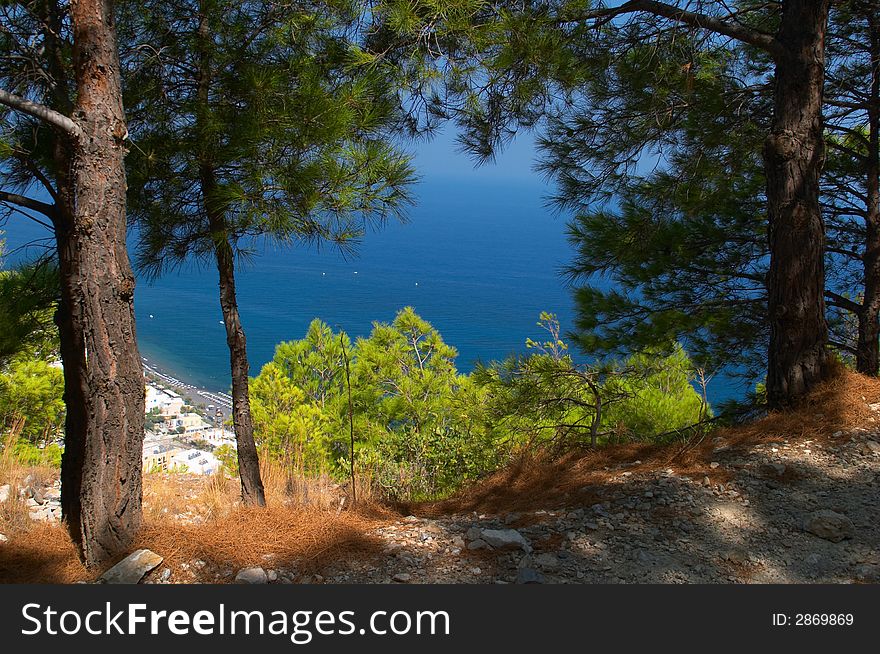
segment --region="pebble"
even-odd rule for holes
[[[240,570],[236,575],[234,581],[237,584],[250,584],[255,585],[268,583],[268,576],[265,570],[261,567],[251,567]]]

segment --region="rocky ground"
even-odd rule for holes
[[[380,542],[380,552],[330,561],[318,568],[299,569],[295,561],[277,564],[269,554],[262,565],[238,570],[194,560],[168,567],[157,557],[136,556],[134,572],[148,584],[200,581],[251,583],[823,583],[880,582],[880,477],[880,430],[861,428],[819,440],[779,439],[761,444],[733,447],[717,438],[705,475],[685,476],[670,469],[643,469],[639,461],[610,468],[603,483],[582,487],[565,508],[531,510],[514,513],[461,513],[430,517],[411,516],[380,520],[367,537]],[[33,520],[57,520],[57,485],[21,490]],[[0,487],[1,501],[11,490]]]
[[[323,572],[323,582],[490,583],[835,583],[880,581],[880,485],[880,435],[863,431],[838,435],[836,445],[823,446],[809,441],[756,446],[745,452],[718,448],[710,468],[731,474],[728,483],[712,484],[708,478],[689,478],[665,469],[642,475],[620,469],[605,488],[587,488],[591,497],[600,493],[601,502],[554,511],[543,510],[499,515],[473,514],[426,519],[410,516],[376,530],[387,543],[386,556],[376,564],[342,563]]]

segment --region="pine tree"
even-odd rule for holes
[[[601,62],[625,57],[665,32],[700,36],[708,48],[732,39],[762,51],[771,59],[774,75],[772,120],[764,136],[762,163],[766,182],[767,226],[770,256],[768,280],[768,398],[772,407],[786,406],[801,397],[826,374],[828,332],[824,304],[824,232],[819,203],[819,180],[824,158],[822,107],[825,37],[830,1],[788,0],[772,5],[747,1],[733,7],[723,2],[704,2],[693,12],[691,3],[632,0],[613,6],[576,1],[491,3],[461,0],[446,3],[385,1],[377,12],[383,22],[373,45],[380,52],[394,47],[395,39],[415,40],[421,47],[410,70],[424,82],[416,87],[414,107],[436,116],[457,116],[467,130],[463,145],[485,161],[520,127],[532,127],[548,112],[560,107],[594,108],[599,100],[585,92],[583,81],[602,72]],[[447,83],[437,92],[424,64],[427,59],[446,71]],[[628,117],[624,115],[607,129],[621,129]]]
[[[43,0],[3,3],[0,12],[3,53],[0,57],[0,103],[10,110],[3,117],[4,169],[12,173],[4,182],[3,201],[17,211],[51,225],[57,248],[61,300],[55,317],[59,329],[65,384],[65,450],[62,465],[62,506],[64,521],[84,563],[93,566],[126,550],[141,523],[141,477],[144,416],[143,371],[136,341],[133,306],[134,280],[126,249],[125,171],[123,162],[127,132],[123,108],[113,2],[106,0]]]
[[[127,97],[135,152],[131,160],[131,209],[140,229],[139,265],[153,276],[192,258],[212,261],[217,270],[232,373],[233,414],[244,502],[264,505],[248,392],[248,366],[245,333],[240,320],[234,274],[251,245],[264,236],[282,244],[328,242],[350,250],[369,223],[377,224],[401,212],[410,200],[407,189],[414,176],[407,157],[390,142],[397,115],[394,91],[384,67],[361,55],[357,43],[362,7],[359,3],[257,2],[243,4],[224,0],[154,1],[131,6],[124,19],[128,44],[149,43],[151,48],[126,48]]]

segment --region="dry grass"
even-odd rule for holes
[[[222,517],[200,525],[186,524],[170,520],[152,521],[146,524],[140,536],[138,546],[149,548],[165,557],[165,563],[173,568],[183,563],[198,560],[206,562],[209,568],[225,568],[233,570],[252,565],[295,567],[299,570],[314,570],[326,563],[344,557],[369,557],[378,553],[384,543],[370,532],[379,524],[378,520],[355,512],[300,508],[295,509],[271,505],[265,508],[235,508]]]
[[[58,524],[32,523],[28,529],[9,535],[9,542],[0,546],[0,583],[51,583],[68,584],[93,579],[96,575],[89,573],[80,563],[75,549],[66,531]]]
[[[263,469],[269,507],[262,509],[240,507],[238,480],[218,476],[203,478],[192,475],[146,475],[145,480],[145,524],[136,545],[157,551],[174,570],[195,559],[206,562],[204,575],[173,580],[214,581],[207,571],[231,571],[254,564],[312,570],[339,558],[366,558],[379,555],[383,542],[373,534],[376,527],[399,516],[381,504],[360,500],[354,510],[340,505],[348,490],[321,478],[298,482],[289,473],[268,462]],[[707,475],[714,483],[726,481],[726,471],[709,468],[718,447],[740,450],[779,439],[832,441],[832,433],[870,426],[877,415],[868,405],[880,402],[880,381],[840,370],[834,377],[816,389],[804,403],[792,411],[771,414],[750,424],[721,430],[686,444],[663,445],[631,444],[610,446],[553,459],[547,456],[525,457],[446,501],[400,506],[400,510],[429,516],[473,511],[495,513],[589,505],[601,499],[608,487],[626,482],[625,471],[640,474],[668,468],[695,478]],[[11,505],[0,512],[0,531],[10,537],[8,543],[0,546],[0,582],[35,583],[69,583],[96,578],[98,572],[84,570],[62,526],[19,522],[21,507]],[[28,474],[46,474],[0,461],[0,483],[22,480]]]
[[[746,450],[753,445],[786,439],[790,441],[805,440],[833,442],[833,433],[869,426],[880,427],[871,421],[880,418],[868,405],[880,402],[880,380],[848,371],[841,367],[836,369],[830,379],[820,385],[797,407],[789,411],[772,413],[761,419],[745,425],[717,430],[706,437],[695,439],[686,444],[655,445],[640,443],[606,446],[557,458],[537,454],[523,457],[480,482],[443,501],[403,505],[402,510],[428,516],[475,511],[496,513],[590,505],[598,500],[609,485],[622,482],[621,473],[627,471],[638,474],[671,468],[678,474],[699,478],[707,475],[712,483],[726,483],[732,474],[721,468],[713,469],[709,466],[717,448],[727,447],[733,450]]]
[[[18,435],[17,429],[13,428],[7,434],[0,453],[0,486],[10,484],[10,495],[8,500],[0,505],[0,532],[8,536],[12,533],[16,533],[28,529],[31,523],[26,500],[20,496],[20,490],[29,485],[41,486],[58,479],[58,470],[47,466],[36,466],[22,465],[13,454],[13,447]]]
[[[205,561],[205,576],[188,577],[183,581],[215,581],[206,573],[220,569],[235,571],[247,565],[294,567],[300,571],[314,571],[329,561],[343,558],[375,556],[384,543],[372,533],[373,529],[393,515],[388,509],[372,502],[359,502],[355,510],[344,510],[329,481],[318,480],[293,486],[312,500],[309,505],[301,504],[301,495],[290,495],[291,482],[270,464],[263,469],[268,508],[249,508],[241,506],[239,481],[220,474],[208,477],[171,473],[153,473],[144,476],[144,525],[133,548],[146,547],[165,557],[164,565],[178,571],[182,564],[198,560]],[[23,516],[16,525],[0,520],[0,532],[9,536],[9,542],[0,546],[0,583],[71,583],[96,579],[102,570],[87,571],[80,563],[65,529],[59,524],[33,523],[27,516],[26,506],[22,500]],[[18,506],[18,500],[1,505]]]

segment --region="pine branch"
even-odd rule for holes
[[[617,7],[593,10],[581,15],[578,19],[586,21],[597,21],[601,25],[617,17],[628,14],[643,12],[694,27],[711,31],[759,48],[767,52],[777,59],[786,55],[783,46],[772,35],[748,27],[737,22],[732,22],[704,14],[688,11],[667,3],[648,0],[630,0]]]
[[[50,125],[58,128],[76,138],[81,138],[83,133],[80,127],[70,118],[41,104],[35,103],[0,88],[0,103],[20,112],[34,117]]]
[[[56,216],[56,209],[54,205],[41,202],[28,197],[17,194],[4,191],[0,191],[0,202],[10,203],[29,210],[38,212],[52,219]]]

